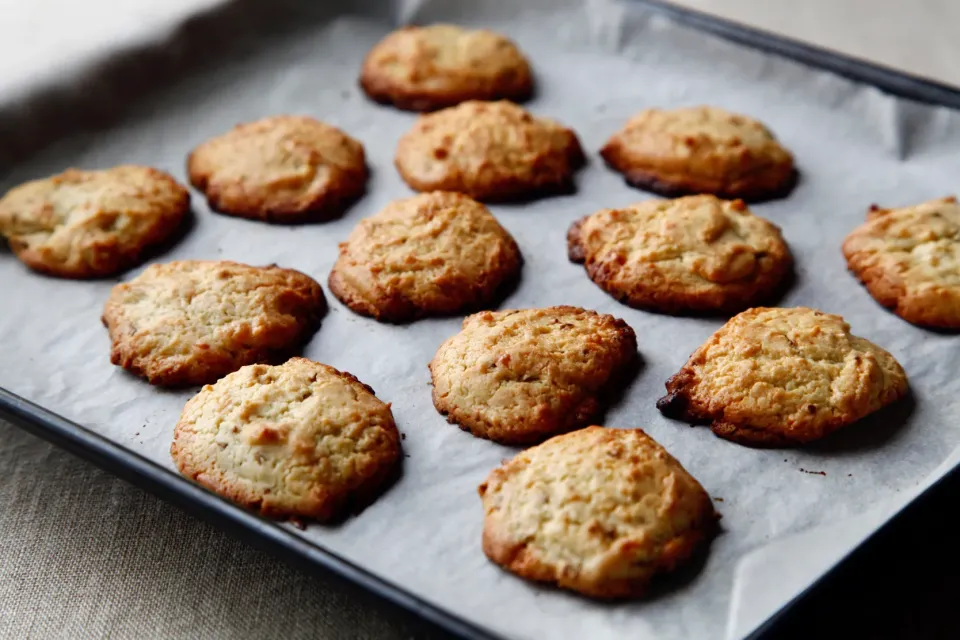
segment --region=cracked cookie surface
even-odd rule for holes
[[[620,209],[601,210],[574,223],[568,233],[568,253],[571,260],[583,263],[591,279],[614,297],[628,305],[666,313],[705,312],[736,312],[749,307],[773,294],[790,270],[792,263],[791,254],[777,226],[751,213],[741,201],[724,201],[708,194],[663,201],[647,201]]]
[[[432,192],[393,202],[377,214],[361,221],[339,249],[339,256],[330,275],[329,284],[331,292],[354,311],[387,322],[402,322],[429,315],[446,315],[469,309],[474,310],[492,302],[504,283],[519,275],[522,259],[515,241],[484,206],[465,195],[448,192]]]
[[[533,89],[533,76],[527,59],[510,39],[489,30],[471,30],[448,24],[437,24],[428,26],[409,26],[390,33],[369,52],[362,67],[360,84],[369,97],[378,102],[391,104],[404,110],[429,111],[454,105],[467,100],[490,100],[507,99],[520,103],[530,97]]]
[[[644,110],[631,117],[622,129],[613,135],[601,150],[601,155],[609,166],[622,174],[631,185],[669,197],[691,194],[709,193],[721,197],[757,201],[786,196],[797,180],[792,156],[763,124],[752,118],[707,105],[668,110],[654,109]]]
[[[175,234],[189,208],[189,193],[168,174],[148,167],[126,165],[103,170],[85,170],[71,169],[49,178],[30,181],[12,189],[0,200],[0,234],[7,238],[13,251],[22,262],[38,272],[65,278],[97,278],[116,274],[139,264],[146,248],[165,242]]]
[[[434,406],[450,420],[476,436],[507,444],[525,444],[539,441],[556,434],[585,426],[603,410],[605,394],[614,391],[637,358],[637,344],[634,332],[623,320],[574,307],[562,306],[544,308],[476,313],[466,318],[460,332],[443,343],[430,363]]]
[[[585,161],[577,136],[573,131],[550,119],[534,116],[515,104],[505,101],[490,102],[466,101],[457,106],[420,116],[411,129],[399,141],[394,162],[403,180],[416,191],[444,190],[463,193],[481,201],[505,201],[573,191],[573,174]]]
[[[643,596],[653,576],[671,570],[690,556],[713,533],[717,517],[709,497],[699,483],[666,450],[640,429],[616,429],[594,426],[556,437],[523,452],[493,471],[479,488],[484,510],[483,551],[494,562],[523,578],[550,583],[597,598],[623,598]]]
[[[867,340],[851,334],[849,325],[839,316],[803,307],[791,308],[754,308],[735,316],[698,348],[679,372],[666,382],[667,395],[656,404],[664,414],[694,423],[708,423],[716,435],[747,445],[772,446],[800,444],[816,440],[856,421],[906,395],[908,385],[905,371],[891,354]]]
[[[327,307],[320,284],[300,272],[275,266],[257,267],[226,261],[176,261],[152,265],[132,281],[114,286],[103,311],[103,320],[112,340],[111,362],[149,380],[151,384],[169,386],[206,384],[247,364],[270,361],[288,354],[311,337]]]
[[[904,208],[892,209],[870,208],[866,222],[848,235],[843,245],[843,251],[850,269],[878,302],[909,322],[919,325],[945,329],[960,329],[960,206],[955,197],[947,197]]]
[[[288,115],[271,117],[240,125],[197,146],[188,156],[187,167],[191,184],[204,193],[211,208],[225,214],[271,222],[293,223],[327,219],[341,215],[347,207],[364,193],[368,174],[363,145],[339,129],[309,117]]]
[[[281,365],[272,366],[260,364],[247,366],[202,389],[185,406],[175,431],[170,453],[181,473],[230,500],[271,517],[302,517],[325,521],[340,517],[349,507],[362,506],[374,497],[395,470],[401,454],[400,439],[389,405],[377,399],[372,389],[349,374],[303,358],[293,358]]]

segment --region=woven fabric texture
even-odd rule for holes
[[[97,468],[6,423],[0,422],[0,607],[0,638],[80,639],[85,638],[358,638],[378,640],[443,637],[424,623],[333,576],[309,575],[237,540]]]

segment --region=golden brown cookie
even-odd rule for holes
[[[602,411],[604,396],[618,387],[638,355],[635,333],[623,320],[570,306],[545,308],[478,313],[465,318],[461,332],[443,343],[429,365],[432,378],[434,406],[451,421],[477,436],[508,444],[526,444],[539,441],[556,434],[585,426]]]
[[[419,117],[413,128],[400,139],[394,162],[403,179],[414,189],[420,191],[440,190],[461,192],[481,201],[498,201],[526,199],[545,194],[570,192],[573,188],[573,174],[585,161],[576,133],[554,121],[533,116],[522,108],[508,101],[489,102],[469,101],[456,106]]]
[[[326,308],[323,292],[319,284],[300,272],[275,266],[255,267],[228,261],[177,261],[151,265],[132,281],[114,286],[104,308],[103,320],[112,340],[111,362],[149,380],[151,384],[169,386],[206,384],[248,364],[271,361],[289,354],[312,336]]]
[[[247,366],[204,388],[187,403],[176,426],[170,453],[181,473],[233,502],[272,517],[303,517],[327,522],[344,514],[349,507],[362,506],[374,498],[397,467],[401,453],[400,439],[389,405],[379,400],[372,389],[348,373],[302,358],[294,358],[279,366],[259,364]]]
[[[33,270],[55,276],[69,278],[93,278],[113,275],[136,265],[147,248],[164,242],[175,234],[189,208],[189,193],[168,174],[152,168],[127,165],[104,170],[89,171],[70,169],[58,175],[25,183],[9,191],[0,201],[0,234],[6,237],[17,257]]]
[[[488,30],[471,30],[448,24],[436,24],[428,26],[409,26],[390,33],[369,52],[362,67],[360,84],[369,97],[378,102],[391,104],[403,110],[428,111],[455,105],[466,100],[487,100],[508,99],[519,103],[529,98],[533,89],[533,76],[526,58],[509,38]]]
[[[708,423],[716,435],[750,446],[776,446],[801,444],[816,440],[856,421],[901,398],[907,391],[907,374],[891,354],[867,340],[851,334],[849,325],[839,316],[803,307],[791,308],[753,308],[734,317],[709,338],[666,384],[668,394],[656,404],[665,415],[694,423]]]
[[[516,279],[523,260],[515,241],[484,206],[465,195],[448,192],[432,192],[392,202],[383,211],[361,221],[340,248],[339,257],[330,275],[329,284],[332,293],[355,312],[388,322],[402,322],[429,315],[446,315],[490,304],[505,282]]]
[[[902,318],[914,324],[945,329],[960,329],[960,205],[953,196],[898,209],[871,208],[867,216],[867,222],[850,233],[843,245],[843,252],[851,270],[880,304],[891,309]]]
[[[597,598],[634,598],[643,596],[653,576],[669,571],[692,555],[715,531],[717,517],[710,498],[699,483],[665,449],[640,429],[616,429],[594,426],[556,437],[521,453],[492,472],[479,488],[485,514],[482,543],[484,552],[492,561],[523,578],[550,583]]]
[[[292,223],[327,219],[338,216],[354,201],[364,193],[368,173],[362,144],[337,128],[305,116],[275,116],[237,126],[228,132],[201,144],[188,157],[188,171],[191,183],[205,193],[210,207],[222,213],[271,222]]]
[[[701,106],[669,110],[653,109],[644,110],[633,116],[620,131],[613,135],[602,149],[601,154],[609,166],[624,175],[627,182],[636,187],[670,197],[692,194],[707,193],[730,199],[739,198],[750,202],[786,196],[797,180],[792,156],[763,124],[751,118],[714,107]]]
[[[792,256],[777,226],[751,213],[741,200],[723,201],[709,194],[662,201],[647,201],[619,209],[605,209],[574,222],[568,233],[568,254],[571,261],[584,263],[590,278],[613,297],[631,306],[667,313],[710,312],[738,312],[768,298],[775,292],[791,269]]]

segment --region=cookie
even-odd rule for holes
[[[526,58],[510,39],[489,30],[469,30],[445,23],[427,26],[409,26],[390,33],[371,50],[364,61],[359,84],[371,99],[403,109],[417,111],[429,111],[454,105],[469,100],[492,100],[505,99],[521,102],[529,98],[533,90],[533,76]]]
[[[187,160],[191,184],[204,193],[211,208],[225,214],[277,223],[294,223],[328,219],[341,215],[347,207],[364,193],[368,173],[362,144],[339,129],[308,117],[298,116],[276,116],[237,126],[228,132],[205,142],[194,149]]]
[[[717,517],[710,498],[699,483],[665,449],[640,429],[616,429],[593,426],[554,438],[521,453],[492,472],[479,488],[485,514],[482,542],[484,552],[493,562],[524,578],[552,584],[598,598],[636,598],[644,595],[652,578],[681,564],[715,532]]]
[[[259,364],[244,367],[205,387],[186,404],[175,430],[170,453],[181,473],[227,499],[271,517],[301,517],[325,522],[344,515],[350,507],[364,506],[375,497],[396,469],[401,455],[400,438],[389,405],[376,398],[372,389],[350,374],[303,358],[294,358],[279,366]]]
[[[196,385],[213,382],[245,365],[272,361],[287,355],[311,337],[327,307],[320,284],[300,272],[275,266],[255,267],[228,261],[176,261],[151,266],[132,281],[114,286],[105,305],[102,319],[112,339],[111,362],[149,380],[151,384],[167,386]]]
[[[751,213],[741,200],[723,201],[709,194],[664,201],[647,201],[619,209],[606,209],[585,217],[573,224],[568,231],[568,254],[571,261],[584,263],[590,278],[613,297],[631,306],[666,313],[738,312],[770,297],[778,288],[791,269],[792,256],[777,226]]]
[[[749,201],[758,201],[786,196],[796,183],[796,173],[792,156],[763,124],[751,118],[714,107],[701,106],[669,110],[651,109],[642,111],[630,118],[624,127],[610,138],[600,153],[611,168],[623,174],[627,182],[633,186],[669,197],[706,193],[729,199],[737,198]]]
[[[450,314],[490,304],[505,283],[516,278],[521,268],[522,258],[515,241],[484,206],[465,195],[447,192],[432,192],[392,202],[383,211],[361,221],[340,248],[338,259],[330,275],[329,284],[332,293],[355,312],[388,322],[403,322],[424,316]]]
[[[841,317],[808,308],[754,308],[733,317],[692,354],[686,365],[666,382],[667,395],[656,404],[665,415],[694,423],[707,423],[718,436],[749,446],[781,446],[808,443],[857,421],[906,395],[908,385],[905,371],[891,354],[863,338],[852,335],[848,324]]]
[[[58,175],[25,183],[9,191],[0,201],[0,234],[6,237],[13,252],[31,269],[57,277],[84,279],[114,275],[134,266],[142,260],[145,250],[162,243],[175,235],[189,209],[189,192],[168,174],[152,168],[127,165],[103,170],[86,170],[70,169]]]
[[[919,325],[944,329],[960,330],[960,205],[953,196],[899,209],[884,209],[874,206],[868,213],[867,222],[850,233],[843,244],[843,251],[850,269],[878,302],[909,322]]]
[[[603,410],[605,396],[619,387],[638,354],[635,333],[623,320],[570,306],[477,313],[466,318],[460,332],[443,343],[429,365],[432,379],[434,405],[448,420],[475,435],[505,444],[530,444],[556,434],[585,426]]]
[[[460,192],[482,201],[501,201],[527,199],[537,196],[573,191],[573,173],[585,162],[583,153],[575,132],[551,120],[533,116],[522,108],[508,101],[489,102],[467,101],[457,106],[420,116],[411,130],[399,140],[394,163],[403,179],[414,189],[420,191],[444,190]]]

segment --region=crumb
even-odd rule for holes
[[[133,435],[136,437],[137,437],[141,434],[138,432],[137,432]]]
[[[405,458],[409,458],[410,456],[409,454],[405,453],[404,454],[403,453],[404,457]]]
[[[724,499],[720,497],[714,497],[713,500],[717,502],[724,502]]]
[[[818,471],[808,470],[803,468],[799,468],[799,471],[809,474],[813,475],[817,475],[826,476],[827,474],[823,471]]]
[[[400,434],[401,440],[405,440],[406,438],[406,437],[405,433],[401,432]]]
[[[848,477],[852,477],[854,475],[852,474],[848,474]]]
[[[300,530],[305,530],[306,526],[305,522],[301,519],[295,517],[291,517],[290,522],[294,527]]]
[[[784,462],[787,462],[788,460],[789,459],[784,459]]]

